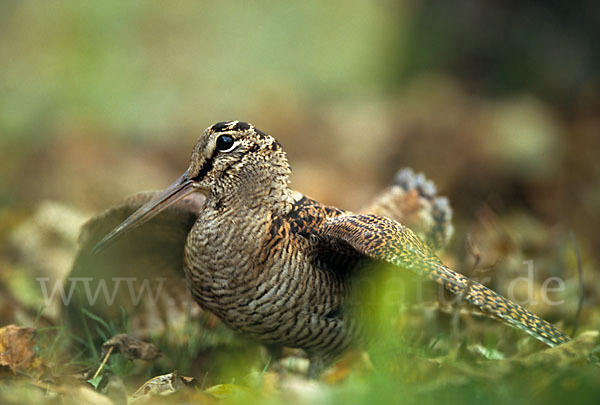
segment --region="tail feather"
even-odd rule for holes
[[[552,347],[568,342],[570,338],[560,330],[548,322],[522,307],[483,285],[452,270],[438,262],[424,264],[426,269],[420,271],[425,278],[429,278],[455,294],[461,296],[464,300],[477,307],[483,312],[501,320],[507,324],[523,331]]]
[[[406,227],[390,219],[373,215],[346,215],[329,219],[320,229],[321,236],[340,240],[351,246],[359,252],[373,259],[384,261],[410,271],[422,278],[434,281],[449,291],[462,297],[466,301],[485,313],[497,318],[512,326],[524,331],[550,346],[554,346],[570,341],[569,337],[551,324],[517,304],[475,281],[445,266],[441,261],[416,234]]]
[[[434,250],[439,250],[448,243],[453,233],[452,218],[452,211],[449,201],[446,197],[438,196],[436,186],[421,173],[415,173],[411,168],[405,168],[398,171],[391,186],[387,188],[382,192],[367,206],[359,211],[386,217],[404,225],[411,229]]]

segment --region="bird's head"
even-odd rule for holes
[[[272,137],[264,133],[248,123],[237,121],[217,123],[206,129],[197,141],[192,153],[190,165],[186,173],[189,181],[193,183],[193,187],[205,192],[208,197],[214,196],[220,198],[228,194],[253,194],[252,191],[268,191],[272,182],[277,180],[283,185],[287,185],[287,180],[290,171],[285,154],[280,144]]]
[[[193,150],[189,167],[180,177],[157,196],[141,207],[100,241],[93,250],[101,250],[121,235],[147,221],[171,205],[193,192],[200,192],[206,196],[208,204],[217,202],[221,205],[226,204],[269,204],[268,198],[279,204],[287,204],[292,196],[288,186],[290,169],[285,154],[280,144],[273,138],[247,123],[238,121],[216,123],[205,130],[199,138]]]

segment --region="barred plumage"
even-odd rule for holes
[[[323,224],[319,232],[347,243],[360,252],[374,259],[386,261],[405,269],[409,269],[424,278],[434,281],[453,293],[461,296],[468,302],[476,306],[484,312],[496,317],[526,332],[550,346],[555,346],[567,342],[569,337],[549,323],[527,310],[479,283],[446,267],[410,229],[391,220],[371,215],[349,215],[330,219]]]
[[[489,289],[446,267],[431,251],[446,243],[452,232],[450,221],[451,213],[447,200],[436,196],[435,189],[423,176],[407,171],[400,172],[394,185],[363,211],[373,214],[357,214],[320,204],[288,188],[290,170],[285,154],[277,141],[249,124],[237,121],[214,124],[201,135],[193,151],[190,165],[186,172],[160,195],[144,205],[101,241],[97,247],[103,248],[126,231],[143,223],[190,193],[198,191],[207,197],[188,236],[184,251],[184,268],[188,286],[199,305],[212,312],[233,329],[271,345],[297,347],[305,350],[315,365],[333,359],[362,337],[363,330],[351,313],[345,310],[355,271],[367,261],[384,261],[438,283],[483,311],[525,331],[550,346],[566,342],[568,337],[547,322]],[[415,228],[418,235],[397,220]]]

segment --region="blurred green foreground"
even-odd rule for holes
[[[596,403],[600,395],[600,369],[587,363],[586,353],[600,349],[595,331],[600,330],[600,47],[600,7],[594,2],[367,1],[210,2],[0,1],[0,332],[0,397],[0,403],[122,403],[150,378],[177,370],[177,392],[156,401],[172,403],[208,402],[443,403]],[[80,312],[87,330],[66,328],[57,299],[46,307],[40,280],[65,280],[76,253],[79,230],[84,221],[133,193],[163,188],[186,169],[192,146],[203,129],[216,122],[231,119],[248,120],[283,143],[293,169],[292,186],[317,200],[349,209],[358,208],[388,183],[398,168],[408,166],[426,174],[450,200],[455,213],[455,237],[441,258],[456,270],[481,280],[501,294],[512,292],[531,310],[577,337],[573,345],[548,351],[528,337],[495,322],[453,312],[393,304],[378,314],[390,324],[367,357],[359,352],[317,381],[309,381],[279,364],[266,369],[269,358],[263,348],[234,335],[206,313],[147,337],[164,355],[156,361],[131,360],[114,353],[96,379],[92,378],[102,359],[101,342],[119,333],[132,333],[134,313],[117,310],[107,320],[91,312]],[[549,277],[561,279],[564,287],[550,293],[551,305],[539,294]],[[6,344],[17,344],[25,362],[16,367]],[[181,386],[180,376],[194,377],[195,384]],[[288,368],[302,369],[303,359],[295,359]],[[531,284],[520,283],[509,285],[520,276],[531,279]],[[2,329],[11,324],[36,330]]]

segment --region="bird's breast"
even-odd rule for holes
[[[325,315],[339,306],[339,285],[332,276],[314,267],[306,252],[305,240],[292,236],[285,228],[273,230],[272,223],[256,221],[252,224],[236,222],[232,220],[219,223],[196,224],[188,237],[185,254],[185,270],[188,283],[194,297],[201,306],[212,312],[228,325],[236,330],[256,337],[263,341],[292,342],[295,336],[316,316]]]

